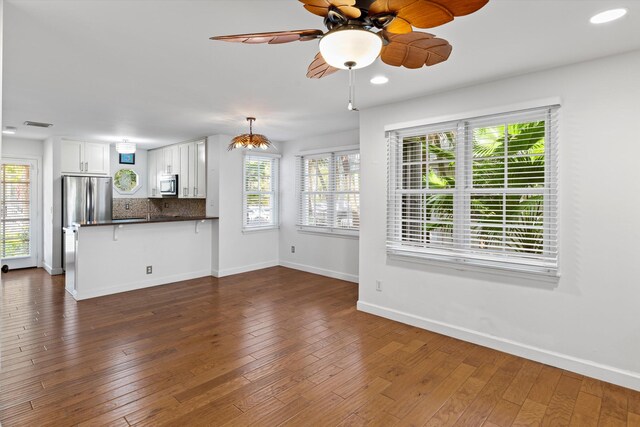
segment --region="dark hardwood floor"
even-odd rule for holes
[[[279,267],[219,279],[206,278],[80,302],[65,294],[62,276],[51,277],[41,270],[14,271],[2,276],[2,335],[0,383],[0,421],[3,426],[90,425],[201,425],[320,426],[325,425],[530,426],[640,426],[640,393],[527,360],[356,311],[357,285]]]

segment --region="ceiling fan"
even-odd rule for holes
[[[278,44],[300,41],[320,40],[319,45],[320,50],[308,68],[307,77],[319,79],[332,74],[341,69],[353,71],[370,65],[380,56],[383,62],[389,65],[414,69],[437,64],[448,59],[452,49],[451,45],[445,40],[425,32],[413,31],[413,27],[422,28],[436,27],[451,21],[456,17],[471,14],[483,7],[490,0],[299,0],[308,11],[324,18],[324,23],[328,31],[310,29],[289,31],[233,35],[211,37],[212,40],[253,44],[267,43]],[[350,98],[353,96],[353,79],[350,81]],[[350,109],[355,109],[351,98]]]

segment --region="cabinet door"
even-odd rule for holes
[[[147,163],[148,174],[147,179],[148,193],[148,197],[153,198],[159,197],[158,184],[158,171],[157,167],[159,154],[163,154],[156,150],[149,150],[148,153]]]
[[[84,160],[82,156],[83,146],[83,142],[67,140],[62,140],[61,145],[61,172],[66,173],[80,173],[84,172]]]
[[[109,157],[110,152],[108,144],[99,143],[85,142],[84,145],[84,172],[95,174],[103,174],[108,175],[110,166]]]
[[[194,196],[192,190],[194,183],[194,175],[195,171],[193,167],[194,149],[194,143],[188,143],[186,144],[182,144],[178,147],[180,160],[180,167],[178,172],[179,176],[178,180],[179,188],[179,198],[189,198]]]
[[[174,175],[179,173],[180,161],[180,154],[178,146],[169,146],[163,149],[164,155],[164,173]]]
[[[194,197],[199,198],[206,198],[206,145],[205,141],[200,141],[195,143],[195,182]]]

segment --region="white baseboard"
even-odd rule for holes
[[[640,391],[640,373],[620,369],[610,366],[587,360],[547,350],[453,325],[368,303],[359,300],[357,306],[358,310],[400,322],[473,343],[546,364],[625,387]]]
[[[303,271],[324,276],[333,278],[352,282],[357,283],[359,282],[359,277],[355,275],[317,267],[285,261],[280,261],[279,265],[285,267]]]
[[[43,263],[42,267],[46,270],[48,274],[53,275],[59,275],[64,274],[64,269],[62,268],[54,268],[47,264],[48,263]]]
[[[212,270],[211,275],[219,278],[228,276],[238,274],[271,267],[278,266],[279,264],[278,260],[270,261],[259,263],[238,267],[219,270]]]
[[[103,296],[157,286],[172,284],[176,282],[210,276],[210,271],[206,270],[198,271],[167,276],[160,278],[150,279],[133,282],[110,287],[81,291],[76,291],[72,294],[76,300],[81,300]]]

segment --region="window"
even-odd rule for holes
[[[140,180],[138,174],[134,170],[130,169],[119,169],[114,175],[114,186],[117,192],[121,194],[134,194],[140,187]]]
[[[243,229],[248,230],[253,230],[274,228],[278,228],[278,193],[279,157],[264,154],[260,155],[247,154],[244,159],[243,216]]]
[[[558,262],[557,227],[557,106],[537,109],[392,131],[388,133],[389,151],[387,252],[392,254],[557,276]]]
[[[0,195],[1,199],[0,220],[0,258],[6,259],[31,256],[31,166],[27,164],[13,164],[5,163],[0,166]]]
[[[325,232],[357,235],[360,222],[359,190],[360,186],[360,156],[358,151],[344,151],[301,156],[297,158],[299,204],[297,225],[302,229]]]

